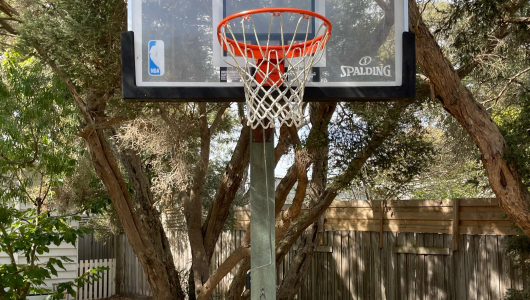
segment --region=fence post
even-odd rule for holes
[[[452,251],[456,251],[458,250],[459,230],[459,221],[460,217],[459,213],[460,201],[459,199],[454,199],[453,202],[453,210],[452,231]]]
[[[123,281],[123,264],[122,262],[124,254],[123,251],[124,250],[122,246],[121,237],[122,233],[121,232],[116,235],[115,236],[115,242],[116,250],[115,261],[116,265],[115,274],[115,292],[116,294],[120,294],[122,293],[122,289],[121,289]]]
[[[116,258],[110,260],[110,281],[109,296],[112,296],[116,294],[115,292],[116,276]]]
[[[380,228],[379,244],[379,248],[383,248],[383,235],[384,229],[383,231],[384,226],[384,222],[385,210],[385,201],[383,200],[381,200],[380,209],[381,210],[380,215],[381,213],[380,220]]]

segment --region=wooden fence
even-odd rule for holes
[[[110,235],[102,239],[95,239],[94,234],[93,234],[83,236],[78,238],[78,259],[81,260],[106,259],[110,259],[115,258],[115,240],[114,236]]]
[[[486,299],[499,300],[508,288],[530,288],[530,275],[504,254],[503,248],[510,235],[519,234],[499,207],[496,199],[466,199],[462,200],[435,200],[380,202],[358,201],[333,203],[325,214],[323,238],[299,293],[297,299],[394,299],[398,300],[425,299]],[[122,291],[132,295],[149,295],[149,288],[137,259],[123,236],[124,284]],[[248,224],[248,211],[240,208],[236,213],[238,229],[221,234],[211,265],[213,271],[240,245],[244,226]],[[175,262],[182,273],[189,269],[191,257],[185,236],[173,232],[170,236]],[[224,299],[233,276],[231,272],[219,284],[212,299]],[[296,250],[296,244],[278,268],[278,283],[287,270]]]
[[[142,267],[130,245],[125,234],[121,234],[119,238],[121,239],[122,250],[117,259],[122,260],[116,264],[121,266],[121,270],[117,272],[117,276],[121,276],[121,280],[117,280],[121,283],[120,291],[125,294],[133,296],[150,296],[151,292]]]
[[[79,260],[79,264],[78,275],[80,276],[86,272],[88,272],[92,269],[99,267],[107,267],[109,270],[104,271],[100,279],[92,284],[87,284],[77,291],[77,300],[84,300],[101,299],[112,296],[116,293],[115,281],[116,271],[116,259],[95,259],[93,260]]]
[[[325,211],[325,230],[334,230],[373,231],[381,231],[381,221],[383,225],[383,231],[402,232],[445,233],[452,233],[454,230],[452,221],[455,220],[458,225],[458,234],[489,234],[512,235],[519,234],[499,205],[496,199],[486,199],[458,199],[436,200],[411,200],[389,201],[353,201],[335,202]],[[248,225],[250,212],[247,207],[236,209],[236,218],[238,222],[238,228],[243,229]],[[286,205],[283,209],[288,209],[290,205]]]

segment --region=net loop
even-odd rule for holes
[[[266,8],[237,13],[221,21],[218,27],[218,38],[223,50],[227,52],[226,64],[237,70],[243,82],[247,107],[247,124],[254,129],[260,126],[264,128],[275,127],[284,125],[300,127],[304,122],[303,100],[306,82],[312,78],[313,68],[324,56],[324,49],[331,33],[331,23],[325,17],[313,12],[299,9],[285,8]],[[259,35],[253,20],[252,15],[270,14],[269,30],[266,41],[258,39]],[[287,17],[297,17],[296,27],[290,39],[284,34],[283,14],[291,14]],[[279,45],[271,45],[272,24],[275,17],[279,17],[280,32]],[[241,18],[240,24],[234,26],[242,26],[238,32],[242,32],[242,42],[236,39],[235,29],[229,21]],[[314,38],[310,39],[312,16],[321,23],[315,27]],[[255,38],[254,45],[247,40],[246,28],[251,28],[251,35]],[[303,35],[302,41],[294,39]],[[237,58],[242,57],[242,61]]]

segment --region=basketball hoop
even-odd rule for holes
[[[247,106],[247,124],[255,129],[259,126],[264,128],[275,127],[275,118],[279,121],[280,125],[301,126],[303,122],[303,109],[302,102],[306,83],[310,77],[313,66],[321,60],[324,54],[324,48],[330,37],[332,25],[328,19],[317,13],[301,9],[287,8],[263,8],[244,11],[231,15],[220,22],[217,29],[218,38],[223,50],[227,52],[233,61],[224,61],[230,66],[235,68],[243,81]],[[252,15],[262,15],[270,13],[269,28],[266,43],[260,42]],[[293,37],[285,41],[283,14],[287,14],[291,17],[299,15],[294,32],[289,32]],[[280,21],[280,32],[279,45],[270,45],[271,39],[271,28],[276,17]],[[235,31],[228,22],[241,18],[241,24],[243,40],[237,42]],[[322,22],[315,31],[313,39],[308,39],[311,31],[311,20],[312,16]],[[257,44],[250,44],[245,33],[245,27],[250,27]],[[243,57],[244,64],[239,63],[236,57]],[[305,37],[302,41],[295,39],[301,34]]]

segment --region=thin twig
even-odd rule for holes
[[[481,103],[483,104],[483,105],[490,102],[495,101],[494,106],[498,103],[499,99],[505,94],[511,84],[515,82],[518,77],[530,71],[530,67],[528,68],[523,70],[518,73],[509,79],[505,86],[503,88],[496,97],[489,99]]]

